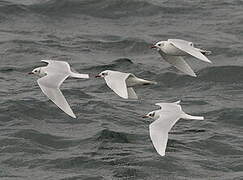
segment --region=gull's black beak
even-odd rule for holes
[[[152,49],[157,48],[155,45],[151,45],[150,48]]]
[[[142,116],[142,118],[149,118],[147,117],[149,116],[146,115]]]
[[[95,78],[100,78],[101,76],[100,75],[96,75]]]
[[[29,75],[34,74],[33,72],[30,72],[28,73]]]

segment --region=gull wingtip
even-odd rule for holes
[[[158,153],[160,156],[165,157],[165,152],[158,152]]]
[[[75,119],[76,119],[76,115],[73,113],[68,113],[69,116]]]
[[[186,74],[192,77],[196,77],[198,76],[194,73],[190,73],[192,74]]]

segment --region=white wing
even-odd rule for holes
[[[162,106],[162,109],[156,113],[159,113],[160,115],[159,119],[158,119],[151,124],[150,124],[149,128],[150,132],[150,136],[153,144],[157,152],[162,156],[164,156],[168,139],[168,133],[176,122],[180,119],[181,115],[180,106],[177,105],[173,103],[159,103],[155,105],[159,105]]]
[[[184,51],[189,54],[203,61],[207,62],[212,63],[211,61],[198,50],[194,48],[194,47],[190,45],[190,42],[184,40],[176,39],[168,39],[168,42],[172,43],[173,45],[183,51]]]
[[[67,62],[63,61],[49,60],[40,60],[43,62],[48,63],[48,65],[45,70],[48,72],[55,73],[66,73],[70,74],[71,77],[78,78],[89,78],[89,75],[87,74],[81,74],[76,71],[73,69],[71,70],[70,66]]]
[[[65,72],[70,74],[71,70],[70,71],[70,66],[67,62],[63,61],[49,60],[40,60],[43,62],[48,63],[48,64],[45,70],[48,72],[54,73],[63,72],[61,73]]]
[[[163,58],[164,59],[179,70],[183,72],[188,75],[195,77],[196,77],[196,75],[189,65],[187,64],[181,56],[173,56],[167,55],[161,51],[159,51],[160,54]]]
[[[114,71],[109,71],[109,74],[104,78],[108,86],[117,94],[121,97],[127,99],[128,99],[128,92],[126,82],[127,76],[128,78],[130,74],[129,73],[125,73]]]
[[[62,93],[59,88],[62,83],[69,75],[57,74],[51,74],[51,73],[37,80],[38,84],[45,95],[52,101],[61,109],[66,113],[71,116],[71,117],[76,118],[76,117],[70,107]]]
[[[180,117],[181,118],[183,112],[181,106],[177,103],[179,102],[174,102],[176,103],[158,103],[154,104],[157,105],[161,107],[161,111],[160,109],[158,112],[160,115],[160,119],[159,117],[158,121],[162,120],[164,128],[169,131],[177,121]]]
[[[170,111],[173,112],[171,111],[177,112],[182,111],[181,104],[180,106],[180,101],[177,101],[173,103],[157,103],[154,105],[160,106],[163,111]]]
[[[165,154],[166,146],[167,146],[168,136],[168,132],[162,130],[159,125],[158,125],[156,121],[151,124],[150,125],[149,127],[150,137],[152,141],[153,145],[158,153],[162,156],[166,155]]]

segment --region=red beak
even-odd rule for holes
[[[151,45],[150,47],[151,49],[156,48],[158,48],[154,45]]]
[[[29,72],[28,74],[35,74],[33,72]]]
[[[101,76],[100,75],[96,75],[95,78],[100,78]]]
[[[142,118],[149,118],[147,117],[149,116],[146,115],[142,116]]]

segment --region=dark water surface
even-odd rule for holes
[[[31,0],[0,0],[0,136],[0,180],[61,180],[144,179],[149,180],[162,179],[197,179],[238,180],[243,179],[243,15],[243,0],[237,0],[177,0]],[[109,69],[132,73],[143,78],[157,81],[158,85],[137,89],[138,101],[121,99],[108,88],[102,79],[91,79],[85,80],[67,79],[62,86],[63,92],[71,107],[78,118],[74,120],[65,114],[44,96],[36,82],[36,77],[28,76],[27,72],[41,65],[40,60],[49,58],[68,61],[74,69],[81,73],[88,73],[92,76],[104,70]],[[182,99],[183,109],[188,113],[205,116],[205,121],[179,121],[170,133],[166,157],[160,157],[153,148],[148,131],[149,121],[145,121],[141,116],[157,108],[154,104],[161,101],[173,102]],[[198,75],[197,79],[178,72],[161,59],[158,53],[148,48],[152,43],[169,38],[178,38],[192,41],[199,47],[213,51],[209,58],[214,64],[205,63],[192,58],[187,59]]]

